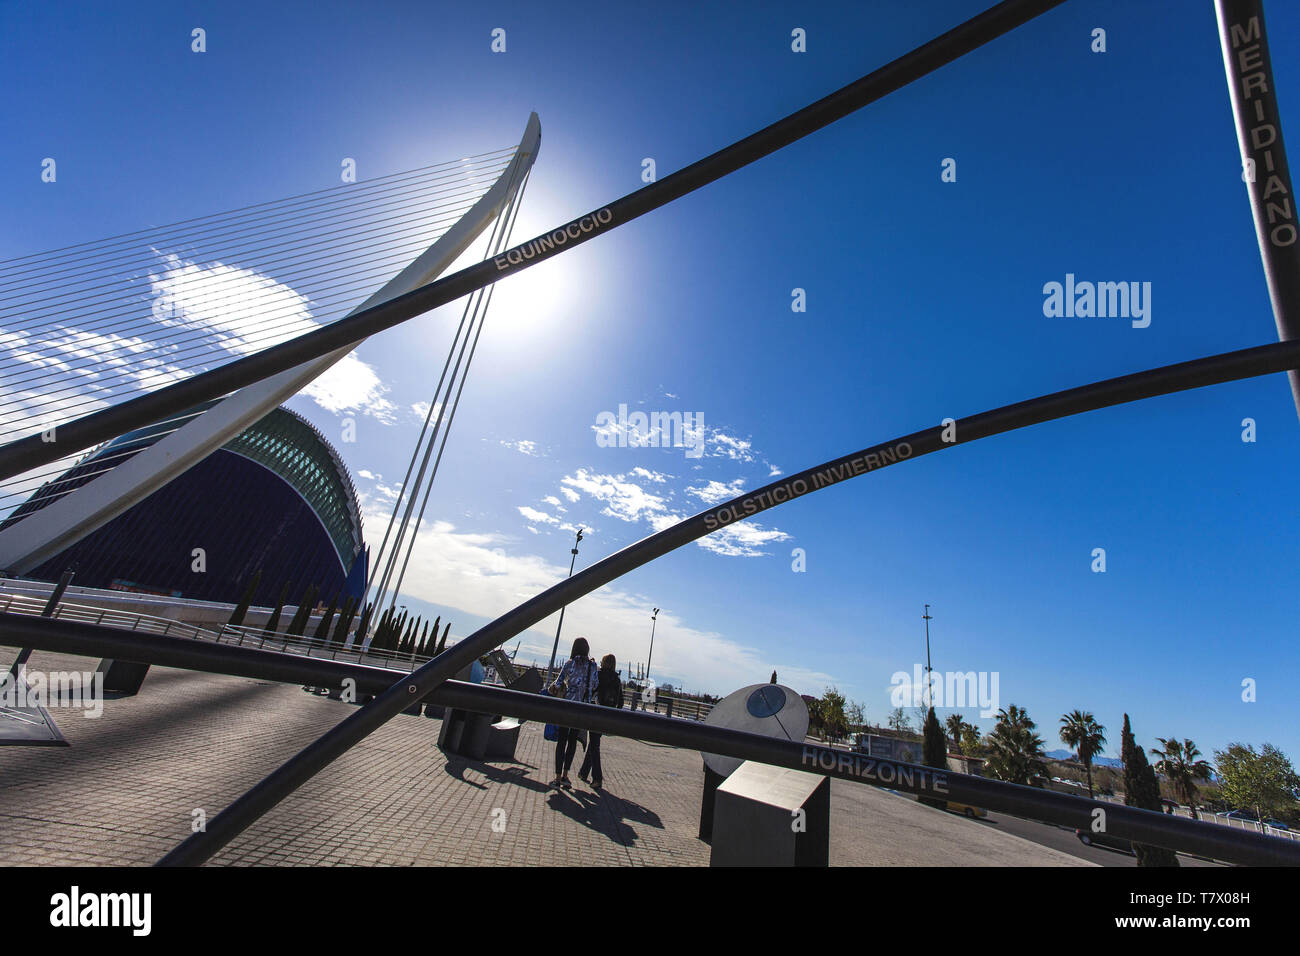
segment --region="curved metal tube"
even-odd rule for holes
[[[784,147],[980,47],[1065,0],[1006,0],[847,86],[748,137],[654,183],[483,262],[320,329],[150,393],[57,426],[54,442],[38,433],[0,446],[0,481],[248,385],[406,321],[589,240],[664,205]]]
[[[1300,367],[1300,342],[1284,342],[1219,355],[1111,379],[1006,406],[956,421],[954,442],[945,442],[941,425],[872,446],[787,477],[688,518],[599,561],[508,612],[404,678],[300,752],[213,818],[206,832],[193,834],[159,862],[168,865],[199,865],[310,778],[388,720],[444,683],[465,665],[575,600],[651,561],[728,524],[853,477],[946,448],[1079,413],[1166,394]]]

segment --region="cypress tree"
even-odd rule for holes
[[[332,621],[337,608],[338,599],[341,593],[341,588],[333,598],[327,610],[321,618],[314,634],[314,641],[321,645],[325,644],[329,635],[329,627]]]
[[[229,626],[237,626],[242,625],[248,609],[260,584],[262,570],[258,569],[250,580],[239,602],[235,608],[228,622]]]
[[[923,759],[926,766],[947,770],[947,748],[944,733],[936,715],[935,708],[930,706],[923,728]],[[922,796],[920,802],[939,808],[946,807],[946,801]]]
[[[317,597],[318,590],[317,586],[313,584],[308,586],[303,595],[296,613],[286,633],[290,635],[302,637]]]
[[[1121,748],[1125,785],[1125,805],[1158,812],[1161,808],[1158,782],[1142,748],[1137,746],[1130,728],[1129,717],[1125,713],[1122,733]],[[1174,851],[1165,848],[1132,843],[1139,867],[1178,867],[1180,864]]]
[[[373,604],[367,601],[362,608],[356,631],[355,648],[360,651],[368,632],[370,626],[373,613]]]
[[[356,598],[349,594],[345,599],[344,605],[339,615],[338,621],[331,639],[331,643],[342,647],[346,642],[350,625],[356,609]]]
[[[451,625],[449,621],[445,628],[437,649],[437,654],[441,654],[445,649]]]
[[[281,592],[272,615],[268,620],[264,628],[264,634],[268,636],[277,632],[290,587],[289,581],[286,579],[282,586]]]

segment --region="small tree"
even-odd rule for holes
[[[276,634],[279,624],[288,595],[290,586],[287,579],[283,585],[276,605],[272,614],[265,625],[263,631],[264,635]]]
[[[1154,772],[1151,768],[1141,747],[1137,746],[1130,728],[1129,717],[1125,713],[1122,731],[1121,756],[1124,765],[1125,799],[1126,805],[1159,812],[1161,808],[1159,788]],[[1176,867],[1180,865],[1175,853],[1167,848],[1132,843],[1139,867]]]
[[[357,599],[349,594],[345,599],[343,608],[340,612],[336,626],[329,642],[340,647],[346,644],[349,628],[357,607]]]
[[[858,701],[854,700],[849,702],[846,706],[845,711],[847,721],[849,725],[850,731],[861,730],[865,722],[865,718],[866,710],[865,705]]]
[[[847,731],[847,718],[845,714],[845,697],[832,685],[827,688],[821,700],[821,722],[827,733],[828,739],[837,739],[843,736]]]
[[[318,588],[314,584],[307,587],[301,599],[297,610],[286,631],[287,635],[302,636],[304,632],[317,596]]]
[[[963,755],[970,757],[982,756],[987,750],[977,727],[969,724],[963,727],[960,750]]]
[[[1271,744],[1265,743],[1257,754],[1253,746],[1233,743],[1226,750],[1214,752],[1215,760],[1220,778],[1220,789],[1223,797],[1237,808],[1253,810],[1260,821],[1272,816],[1288,812],[1296,807],[1295,792],[1300,786],[1300,781],[1290,761],[1283,752]]]
[[[368,634],[372,621],[374,606],[372,602],[366,602],[361,611],[357,626],[355,638],[355,648],[360,651]]]
[[[931,706],[928,711],[923,727],[923,759],[926,766],[947,770],[947,744],[943,729],[936,715],[935,709]],[[941,809],[946,806],[946,801],[922,796],[921,802]]]
[[[900,706],[895,708],[891,713],[888,719],[888,724],[894,731],[912,733],[912,727],[904,708]]]
[[[313,637],[314,642],[322,646],[326,644],[329,634],[329,629],[336,611],[338,599],[341,593],[341,590],[335,594],[328,608],[319,621]]]
[[[822,714],[824,705],[823,699],[805,696],[804,700],[809,714],[809,732],[817,736],[825,736],[824,722]]]
[[[249,607],[260,584],[261,576],[260,568],[254,574],[245,589],[240,601],[233,611],[228,623],[231,627],[242,625]]]

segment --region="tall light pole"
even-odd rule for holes
[[[649,680],[650,662],[652,658],[653,650],[653,645],[655,629],[659,608],[654,608],[652,616],[652,632],[650,641],[650,645],[648,657],[646,665],[645,678]]]
[[[927,654],[926,677],[926,686],[925,684],[927,707],[931,703],[931,661],[930,654],[929,621],[933,618],[928,613],[929,604],[924,604],[925,610],[923,617],[925,621],[926,645]]]
[[[555,639],[547,673],[546,687],[551,683],[564,615],[566,605],[561,608]],[[580,527],[576,534],[574,546],[571,550],[571,564],[568,577],[571,577],[578,553],[577,545],[583,539],[583,532]]]

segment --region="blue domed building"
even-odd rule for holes
[[[291,603],[311,584],[325,601],[337,594],[361,598],[365,585],[367,557],[355,488],[338,453],[303,416],[279,407],[185,472],[119,516],[25,575],[39,580],[54,580],[71,567],[77,585],[232,603],[240,601],[249,583],[260,573],[253,605],[273,606],[285,583],[291,584]],[[165,423],[130,432],[94,450],[62,475],[42,487],[0,524],[5,529],[151,445],[170,431]],[[197,570],[196,549],[202,549],[202,570]]]

